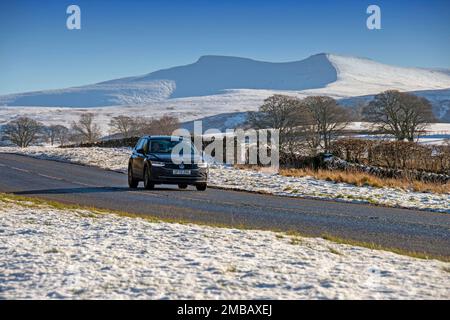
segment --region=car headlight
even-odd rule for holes
[[[166,165],[164,164],[166,163],[157,161],[153,161],[151,162],[152,166],[157,167],[163,167]]]
[[[201,168],[207,168],[208,167],[208,163],[206,162],[200,162],[199,164],[198,162],[198,167]]]

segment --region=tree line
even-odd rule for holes
[[[275,95],[266,99],[258,111],[249,113],[248,126],[257,129],[271,128],[279,130],[280,147],[284,153],[305,153],[309,155],[314,155],[321,151],[326,152],[332,151],[332,142],[340,136],[352,120],[349,108],[339,105],[335,99],[325,96],[312,96],[301,99],[295,97],[282,95]],[[392,136],[398,141],[414,141],[428,124],[435,121],[432,111],[432,106],[428,100],[414,95],[393,90],[389,90],[376,95],[373,100],[361,107],[362,120],[370,122],[375,132]]]
[[[102,133],[93,113],[83,113],[77,121],[73,121],[69,127],[61,125],[51,125],[47,126],[40,122],[28,117],[20,117],[7,123],[1,128],[2,140],[7,140],[20,147],[27,147],[33,144],[40,143],[48,143],[52,145],[56,144],[63,146],[69,143],[73,144],[94,143],[100,140]],[[159,118],[133,117],[119,115],[111,119],[109,123],[109,135],[117,135],[121,138],[154,134],[170,134],[179,127],[179,123],[178,118],[166,115]]]
[[[352,120],[350,108],[339,105],[335,99],[325,96],[312,96],[301,99],[295,97],[282,95],[274,95],[264,100],[259,110],[248,114],[247,126],[257,129],[271,128],[279,130],[280,146],[283,152],[296,153],[302,152],[313,156],[321,151],[331,152],[332,142],[340,136]],[[391,90],[380,93],[375,96],[372,101],[361,107],[362,121],[372,122],[372,127],[376,132],[390,135],[399,141],[414,141],[420,132],[424,130],[429,123],[435,121],[430,102],[424,98],[419,97],[412,94]],[[93,113],[84,113],[68,127],[61,125],[54,125],[46,126],[36,120],[26,117],[21,117],[11,121],[2,127],[3,140],[8,140],[22,148],[38,142],[47,142],[53,144],[65,145],[70,142],[74,144],[89,143],[95,143],[102,137],[102,133]],[[120,114],[109,121],[109,134],[123,138],[127,138],[149,134],[170,134],[179,127],[178,118],[166,115],[160,118],[132,117]]]

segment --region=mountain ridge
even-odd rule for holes
[[[17,106],[73,107],[77,108],[140,105],[173,99],[201,98],[215,95],[220,99],[221,94],[232,92],[237,95],[243,90],[255,90],[261,92],[295,93],[301,95],[329,95],[338,99],[347,99],[353,97],[372,95],[390,89],[405,91],[428,91],[447,92],[450,87],[450,75],[447,69],[429,69],[401,67],[383,64],[372,59],[328,53],[319,53],[302,60],[287,62],[271,62],[231,56],[213,55],[205,55],[200,57],[193,63],[159,70],[141,75],[109,80],[89,85],[60,89],[20,93],[0,96],[0,105]],[[435,106],[443,101],[448,105],[449,97],[431,92]]]

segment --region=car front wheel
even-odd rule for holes
[[[144,173],[144,188],[149,190],[154,189],[155,184],[151,182],[151,178],[150,171],[147,166],[146,168],[145,166]]]
[[[133,188],[134,189],[138,187],[138,185],[139,181],[133,177],[132,166],[130,165],[128,169],[128,182],[129,188]]]

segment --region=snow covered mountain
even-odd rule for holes
[[[260,89],[283,90],[299,90],[321,88],[336,80],[336,71],[325,55],[316,55],[302,61],[287,63],[277,63],[261,62],[243,58],[215,56],[203,56],[196,62],[192,64],[158,71],[141,76],[117,79],[87,86],[58,90],[34,92],[10,95],[0,97],[0,105],[41,106],[94,107],[113,105],[121,105],[138,104],[172,98],[199,96],[218,94],[227,89]]]
[[[171,108],[189,105],[198,110],[203,105],[213,102],[222,107],[215,114],[240,110],[239,99],[251,99],[244,103],[247,109],[256,109],[263,98],[275,93],[282,93],[300,96],[322,94],[349,101],[354,97],[369,96],[388,89],[395,89],[403,91],[420,91],[423,96],[431,96],[436,115],[443,120],[450,121],[450,75],[448,70],[397,67],[383,64],[368,59],[330,54],[317,54],[301,61],[280,63],[264,62],[243,58],[219,56],[204,56],[194,63],[162,70],[139,76],[118,79],[85,86],[54,90],[5,95],[0,97],[0,105],[9,106],[28,106],[94,108],[112,106],[151,106],[171,104]],[[214,114],[213,110],[208,115]]]

